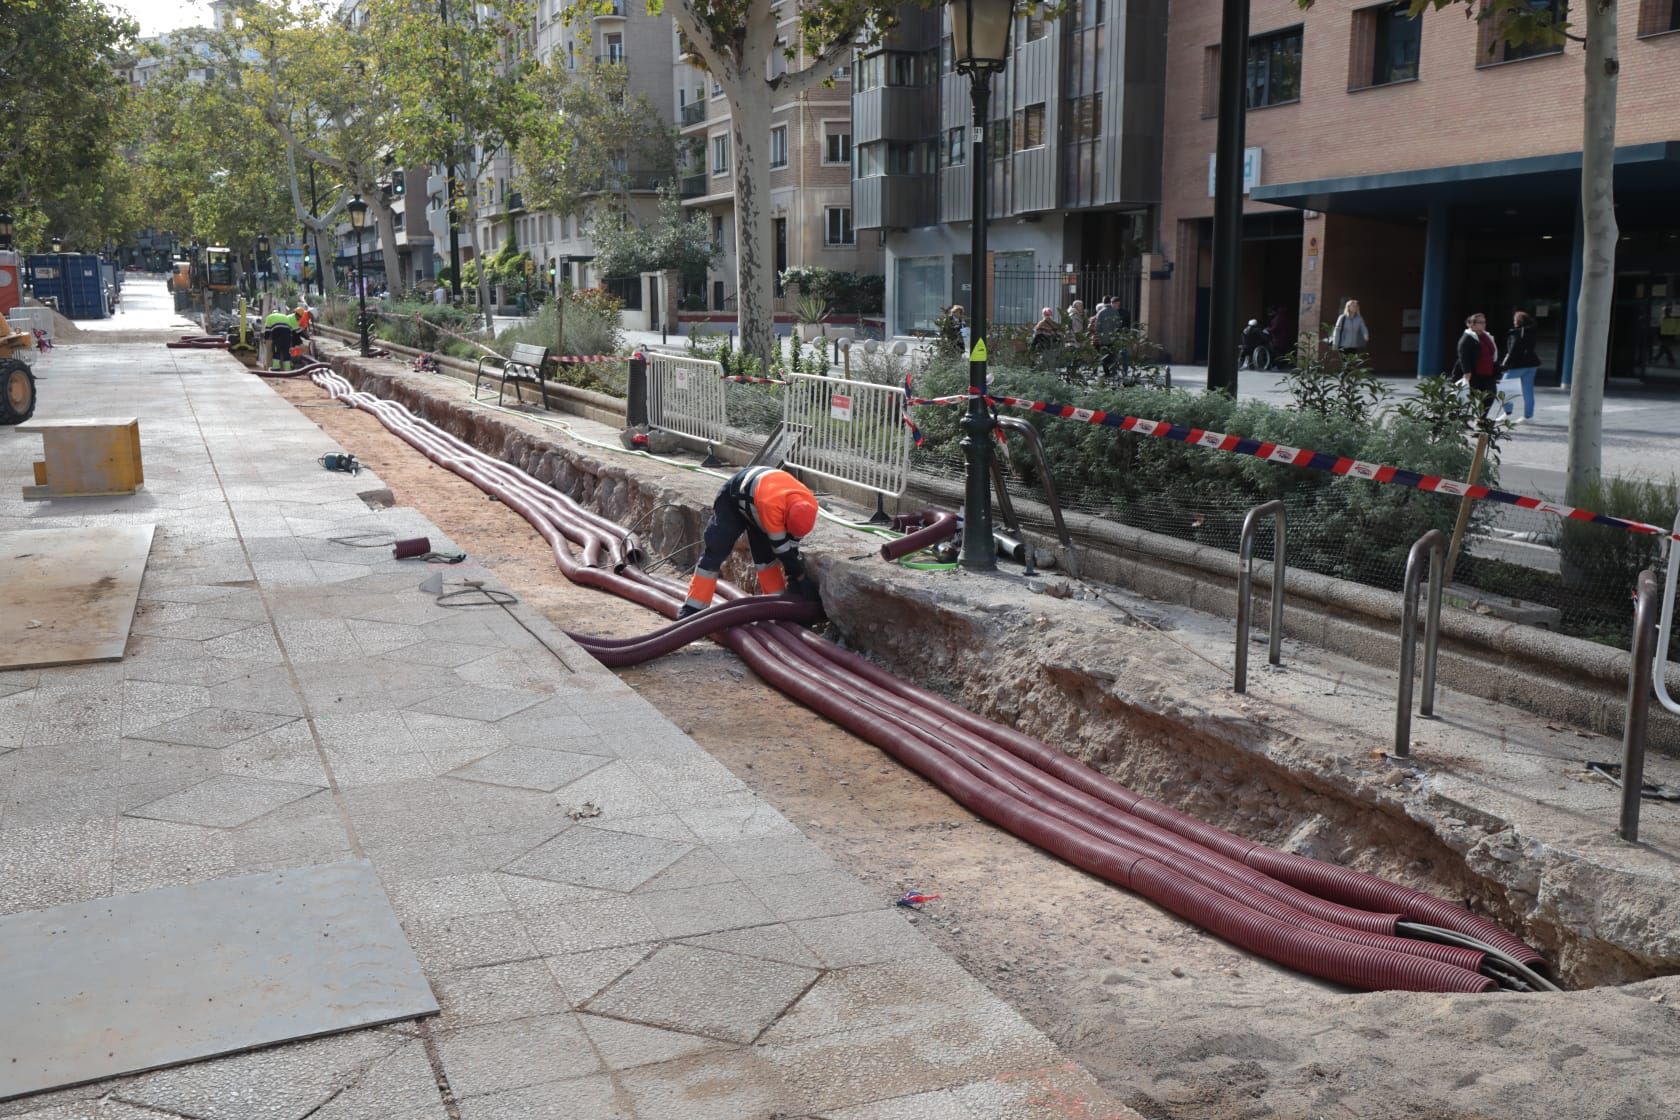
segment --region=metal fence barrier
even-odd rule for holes
[[[1408,758],[1416,646],[1417,613],[1422,561],[1426,552],[1429,556],[1430,572],[1427,612],[1425,626],[1425,649],[1419,714],[1426,717],[1432,716],[1447,538],[1439,529],[1427,531],[1411,548],[1408,554],[1402,593],[1402,619],[1400,639],[1399,692],[1397,709],[1394,757]]]
[[[1637,842],[1642,798],[1646,732],[1654,671],[1665,670],[1666,650],[1658,644],[1658,582],[1654,572],[1646,568],[1638,577],[1628,699],[1624,728],[1621,776],[1621,804],[1618,831],[1619,838],[1630,843]]]
[[[1246,693],[1247,668],[1252,599],[1253,558],[1256,532],[1262,517],[1273,516],[1276,524],[1272,580],[1268,662],[1274,666],[1280,664],[1286,563],[1287,517],[1282,500],[1272,500],[1250,509],[1243,520],[1239,546],[1239,576],[1236,618],[1236,646],[1234,692]]]
[[[726,385],[721,364],[713,361],[683,356],[656,353],[648,356],[648,422],[651,427],[701,440],[707,444],[709,460],[726,433]]]
[[[910,447],[909,433],[903,422],[905,395],[903,388],[820,375],[790,374],[784,395],[784,424],[788,431],[800,433],[785,463],[816,475],[894,497],[901,495],[907,484]]]

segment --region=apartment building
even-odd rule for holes
[[[526,47],[544,65],[558,59],[574,73],[592,62],[623,64],[627,69],[630,95],[646,95],[674,127],[676,116],[670,60],[675,34],[669,14],[650,15],[639,0],[614,0],[591,11],[586,25],[565,19],[566,0],[538,0],[526,33]],[[510,153],[500,153],[474,176],[479,193],[476,241],[488,255],[497,252],[511,236],[537,263],[537,273],[544,281],[565,279],[578,286],[596,285],[604,280],[589,266],[594,257],[587,214],[554,214],[527,207],[515,184],[515,170]],[[660,183],[647,170],[627,165],[624,169],[630,210],[638,220],[654,217]],[[621,293],[629,310],[640,310],[641,294],[630,287]],[[447,247],[447,234],[438,244]]]
[[[791,267],[820,267],[838,271],[879,274],[882,253],[878,238],[861,236],[855,221],[851,185],[853,151],[851,67],[837,67],[832,87],[819,87],[772,108],[768,169],[768,196],[775,239],[774,264],[777,274]],[[731,112],[721,88],[690,61],[679,36],[672,34],[674,103],[684,144],[681,190],[685,205],[706,214],[721,251],[709,271],[703,291],[685,293],[684,308],[730,318],[736,310],[736,267]],[[788,42],[798,38],[792,3],[779,9],[779,31]],[[778,280],[776,307],[790,312]]]
[[[989,152],[974,151],[969,78],[953,70],[948,12],[905,5],[899,24],[879,45],[858,55],[854,80],[856,226],[883,245],[889,333],[926,334],[947,305],[972,305],[970,240],[973,158],[989,160],[989,305],[992,322],[1031,323],[1045,304],[1064,308],[1073,297],[1089,301],[1116,294],[1145,319],[1138,279],[1161,191],[1163,67],[1167,3],[1163,0],[1073,0],[1061,18],[1018,17],[1006,69],[993,79]]]
[[[1578,210],[1584,47],[1505,46],[1491,24],[1469,21],[1460,7],[1409,17],[1406,4],[1321,0],[1305,13],[1291,0],[1253,0],[1248,46],[1242,306],[1245,318],[1274,318],[1289,334],[1329,323],[1347,299],[1358,298],[1372,333],[1370,355],[1378,371],[1429,375],[1450,367],[1452,344],[1469,312],[1484,311],[1501,339],[1515,309],[1536,316],[1543,377],[1568,378],[1580,257]],[[1610,356],[1611,375],[1680,380],[1680,1],[1634,0],[1622,12],[1615,185],[1619,240]],[[1168,28],[1166,130],[1159,254],[1149,284],[1154,332],[1181,361],[1205,358],[1212,237],[1211,161],[1215,146],[1220,4],[1215,0],[1174,4]],[[1563,0],[1534,0],[1561,16]]]

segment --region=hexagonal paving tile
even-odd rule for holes
[[[273,730],[293,720],[292,716],[230,710],[210,707],[201,709],[181,718],[131,734],[130,738],[218,749],[227,747],[259,733]]]
[[[551,792],[610,762],[609,758],[529,747],[512,747],[496,752],[451,772],[452,777],[490,784]]]
[[[282,806],[315,793],[324,787],[227,775],[221,775],[127,811],[124,815],[218,828],[237,828]]]
[[[811,986],[820,974],[815,970],[680,944],[665,946],[587,1003],[586,1010],[652,1026],[664,1027],[740,1043],[751,1043]]]
[[[561,882],[625,892],[635,889],[691,850],[691,844],[593,828],[582,825],[569,829],[508,864],[502,870],[512,873]]]
[[[415,711],[476,719],[492,723],[531,706],[545,698],[540,694],[514,688],[492,688],[470,685],[436,696],[411,706]]]

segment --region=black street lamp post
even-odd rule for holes
[[[366,288],[362,254],[362,234],[366,221],[368,205],[359,194],[347,206],[351,223],[356,235],[356,251],[357,255],[356,280],[358,293],[360,354],[364,357],[370,356],[366,302]]]
[[[969,365],[971,401],[964,421],[962,446],[968,461],[967,468],[961,566],[968,571],[995,571],[996,559],[991,517],[990,470],[992,420],[987,401],[987,354],[985,342],[988,306],[987,238],[989,158],[989,107],[992,77],[1005,68],[1013,19],[1013,0],[952,0],[948,5],[952,29],[954,69],[970,76],[973,113],[969,157],[972,167],[970,331]]]
[[[271,247],[270,238],[266,235],[259,235],[257,239],[257,268],[262,280],[262,288],[265,298],[268,291],[269,275],[271,267],[270,251]]]
[[[13,218],[9,210],[0,209],[0,249],[9,250],[13,248],[12,238],[13,234]]]

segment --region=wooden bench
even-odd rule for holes
[[[542,388],[544,368],[548,360],[548,348],[538,345],[521,343],[514,346],[506,360],[494,355],[485,355],[479,359],[474,381],[474,398],[478,400],[480,383],[486,377],[498,378],[500,382],[497,403],[502,405],[506,385],[510,380],[515,383],[516,400],[523,404],[520,383],[533,383],[539,387],[539,397],[543,407],[548,408],[546,394]],[[486,362],[500,363],[500,369],[486,369]]]

